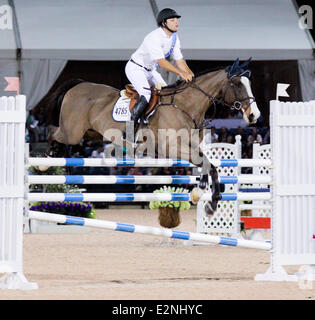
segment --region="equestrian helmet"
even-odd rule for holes
[[[158,13],[157,18],[157,22],[158,26],[161,26],[163,22],[167,19],[177,17],[175,18],[180,18],[181,16],[174,10],[169,8],[165,8]]]

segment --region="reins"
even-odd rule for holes
[[[211,120],[212,121],[215,116],[216,112],[216,108],[217,104],[219,104],[229,108],[232,110],[241,110],[244,114],[255,100],[255,97],[248,97],[242,99],[238,98],[235,88],[235,86],[232,81],[232,78],[228,78],[229,84],[233,91],[235,100],[233,104],[229,104],[224,101],[224,98],[227,88],[225,90],[222,98],[219,99],[210,94],[203,90],[200,86],[196,84],[196,77],[191,82],[187,83],[183,82],[178,85],[174,87],[174,90],[168,93],[163,93],[163,89],[160,93],[160,96],[171,96],[171,103],[161,103],[157,106],[171,106],[181,111],[189,117],[195,125],[195,129],[201,129],[205,127],[205,124],[198,125],[195,119],[187,112],[174,104],[174,99],[176,94],[181,93],[188,88],[193,88],[199,91],[205,95],[210,101],[209,108],[212,102],[214,107],[214,111]],[[247,99],[250,103],[242,110],[243,103],[242,102],[246,101]],[[167,90],[172,88],[166,88]]]

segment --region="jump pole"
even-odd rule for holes
[[[120,231],[125,232],[146,234],[184,240],[189,240],[216,244],[229,246],[267,250],[271,250],[271,243],[267,242],[224,237],[204,234],[179,231],[170,229],[147,226],[127,224],[103,220],[92,219],[79,217],[68,216],[56,214],[28,210],[28,218],[42,221],[46,221],[66,224],[71,225],[75,225]]]
[[[191,201],[191,197],[190,193],[115,193],[35,193],[28,193],[27,198],[28,201],[74,201],[97,202],[136,202],[159,201]],[[221,193],[221,201],[232,201],[271,200],[271,193]],[[212,194],[209,192],[202,195],[200,199],[202,201],[212,201]]]
[[[28,175],[27,182],[30,184],[198,184],[200,181],[200,176],[181,176],[177,175],[169,176],[148,176],[116,175],[104,175],[100,176],[84,175]],[[219,176],[219,182],[223,184],[252,183],[271,183],[271,176],[248,175],[232,176]],[[211,181],[211,177],[209,177],[209,182]]]
[[[196,166],[185,160],[179,159],[160,159],[126,158],[119,159],[113,158],[39,158],[28,158],[28,166],[72,166],[95,167],[166,167],[194,167]],[[217,167],[258,167],[262,166],[266,167],[270,167],[272,164],[271,160],[267,159],[222,159],[224,160],[216,159],[211,159],[210,162]]]

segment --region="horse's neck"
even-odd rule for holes
[[[200,124],[204,119],[205,114],[209,107],[212,102],[210,97],[195,88],[191,88],[190,90],[186,92],[184,91],[181,95],[188,103],[184,104],[185,106],[185,110],[196,122]],[[223,87],[226,80],[226,74],[224,70],[217,71],[211,72],[198,77],[196,80],[196,85],[205,92],[212,97],[217,98],[219,97],[221,88]]]

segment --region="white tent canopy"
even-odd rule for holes
[[[252,56],[254,60],[285,60],[290,59],[302,61],[313,59],[313,45],[305,30],[299,29],[297,12],[291,0],[210,0],[206,1],[198,0],[139,0],[135,1],[121,0],[53,0],[0,0],[0,5],[10,5],[15,7],[18,30],[0,31],[0,90],[2,90],[3,76],[17,76],[18,65],[15,61],[19,33],[22,52],[22,92],[29,97],[28,108],[32,108],[48,91],[63,69],[68,60],[128,60],[132,52],[139,46],[145,35],[156,27],[154,5],[158,11],[166,7],[174,8],[181,15],[179,35],[185,60],[235,60],[238,56],[242,60]]]
[[[24,58],[87,60],[128,60],[131,54],[140,44],[144,35],[154,29],[156,25],[149,1],[145,0],[129,1],[125,0],[70,0],[66,1],[62,0],[31,0],[25,1],[15,1],[16,10],[23,46],[23,54]]]
[[[182,20],[180,33],[185,58],[203,60],[233,60],[237,57],[246,59],[251,55],[256,60],[312,59],[312,47],[305,31],[299,28],[298,21],[299,17],[292,1],[288,0],[217,0],[206,1],[198,0],[191,1],[187,0],[174,0],[170,2],[182,16]],[[169,5],[170,1],[164,0],[157,0],[158,7],[162,8]]]

